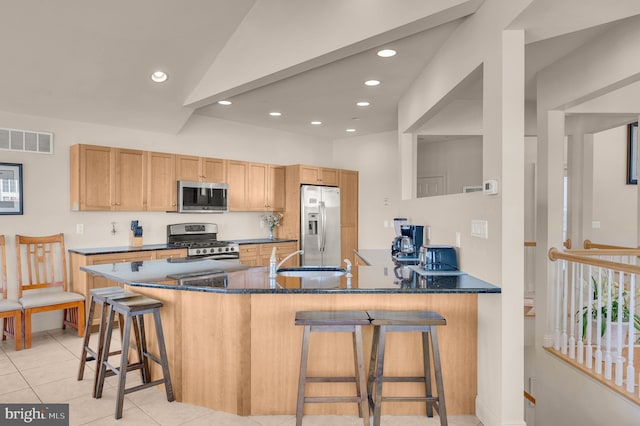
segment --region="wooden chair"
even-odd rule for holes
[[[2,340],[6,340],[6,336],[14,338],[16,351],[22,350],[22,306],[18,301],[7,300],[7,287],[6,264],[5,235],[0,235],[0,257],[2,297],[0,300],[0,319],[2,319]]]
[[[30,348],[32,343],[31,320],[32,314],[50,311],[63,310],[63,329],[68,325],[76,328],[80,337],[84,337],[85,319],[85,304],[83,295],[67,291],[67,269],[64,241],[64,235],[60,233],[55,235],[39,237],[16,235],[16,245],[20,303],[22,304],[23,314],[25,348]]]

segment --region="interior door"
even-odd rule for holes
[[[418,177],[417,182],[417,198],[431,196],[442,195],[446,194],[446,188],[445,186],[446,182],[444,176],[430,176],[426,177]]]

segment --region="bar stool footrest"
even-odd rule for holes
[[[315,376],[313,377],[308,377],[306,378],[306,382],[335,382],[339,383],[344,382],[349,382],[353,383],[357,381],[355,377],[325,377]]]
[[[153,381],[130,387],[131,388],[125,388],[124,390],[124,394],[126,394],[130,393],[144,389],[162,384],[166,384],[165,383],[164,379],[160,379]],[[175,398],[171,400],[171,401],[175,400]]]
[[[304,400],[305,403],[327,403],[348,402],[353,402],[358,403],[360,402],[360,398],[356,396],[328,396],[326,397],[305,397]]]
[[[397,397],[386,397],[382,396],[381,401],[409,402],[413,401],[414,402],[426,402],[435,403],[439,402],[439,398],[437,397],[408,397],[410,396],[404,397],[399,396]]]
[[[413,377],[406,377],[400,376],[396,377],[390,376],[384,376],[382,379],[383,382],[425,382],[425,378],[417,376]]]

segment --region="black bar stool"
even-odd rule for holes
[[[132,297],[115,297],[111,298],[108,305],[110,308],[107,323],[101,362],[99,370],[96,397],[101,398],[105,378],[108,369],[118,377],[115,418],[119,420],[122,416],[124,394],[133,392],[164,383],[168,402],[175,401],[170,375],[159,309],[163,306],[162,302],[142,295],[137,295]],[[122,347],[120,364],[119,368],[109,364],[110,345],[115,313],[121,314],[124,318],[124,329],[122,337]],[[159,352],[159,357],[148,352],[146,342],[146,335],[143,318],[144,314],[153,314]],[[129,364],[128,356],[132,323],[136,323],[139,330],[139,336],[138,353],[141,360],[137,363]],[[137,369],[143,369],[143,383],[126,389],[126,372]],[[149,371],[149,360],[154,361],[162,367],[163,376],[160,380],[151,381]]]
[[[118,295],[124,294],[124,289],[120,287],[107,287],[89,290],[91,295],[88,315],[86,319],[85,332],[82,351],[80,358],[79,370],[77,380],[83,380],[84,371],[86,362],[96,360],[96,370],[94,378],[93,398],[96,394],[95,388],[97,383],[97,379],[104,339],[105,325],[107,317],[107,304],[108,297]],[[101,310],[99,327],[97,344],[98,348],[94,350],[89,345],[91,333],[90,328],[92,325],[96,304],[101,306]],[[111,355],[119,354],[121,351],[112,351]]]
[[[364,359],[361,326],[368,326],[370,322],[367,313],[363,311],[296,311],[295,324],[304,326],[299,377],[296,416],[296,426],[302,426],[304,403],[319,403],[354,402],[358,404],[359,417],[363,418],[364,426],[369,426],[369,409],[365,390],[367,385],[364,367]],[[311,332],[352,332],[355,370],[355,375],[348,377],[323,377],[317,376],[311,377],[307,376],[307,367],[310,336]],[[305,396],[306,382],[356,382],[356,396],[309,397]]]
[[[436,312],[430,311],[381,311],[368,311],[374,330],[368,380],[368,390],[369,402],[373,410],[374,415],[373,426],[379,426],[382,401],[423,401],[427,404],[426,408],[428,417],[433,417],[433,407],[439,413],[441,426],[447,426],[447,418],[439,350],[436,330],[437,326],[446,326],[446,319]],[[424,376],[412,377],[394,377],[384,376],[384,360],[386,337],[386,332],[422,332],[422,341]],[[383,382],[425,382],[425,396],[405,397],[383,397],[382,392]],[[433,357],[433,362],[437,395],[433,396],[432,392],[430,350]]]

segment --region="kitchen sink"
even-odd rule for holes
[[[346,274],[346,270],[338,267],[304,266],[306,267],[288,268],[281,268],[276,271],[279,276],[288,277],[300,277],[317,279],[339,277]]]

